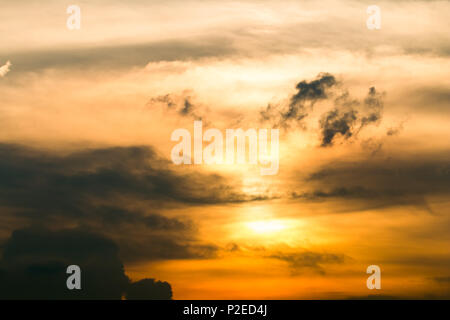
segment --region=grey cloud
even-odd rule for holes
[[[361,128],[367,125],[372,123],[376,123],[380,120],[382,116],[383,106],[384,104],[382,98],[384,96],[376,91],[375,87],[370,87],[368,95],[363,102],[367,109],[367,114],[361,117]]]
[[[336,109],[331,111],[324,115],[320,121],[321,132],[322,136],[322,141],[321,145],[323,147],[332,145],[334,137],[338,134],[342,135],[346,139],[352,136],[352,129],[357,119],[357,111],[353,110],[346,112],[341,112]]]
[[[357,100],[351,100],[347,92],[346,92],[335,100],[335,109],[328,112],[323,115],[320,121],[320,127],[322,139],[321,146],[324,147],[331,146],[336,136],[339,135],[346,139],[356,135],[365,127],[371,124],[375,124],[379,123],[382,117],[383,105],[382,94],[378,93],[374,87],[371,87],[363,103],[361,103]]]
[[[386,133],[387,136],[395,136],[399,134],[403,130],[404,122],[403,122],[398,125],[393,127],[391,127],[389,128]]]
[[[405,108],[407,108],[406,112],[411,112],[412,109],[415,114],[433,113],[448,117],[450,111],[449,107],[450,101],[450,87],[443,85],[438,85],[434,86],[428,86],[411,88],[400,93],[396,102],[396,103],[401,105]]]
[[[0,53],[0,61],[14,56],[15,72],[15,76],[19,76],[24,72],[37,72],[46,69],[71,68],[87,70],[92,69],[115,70],[123,68],[138,67],[145,67],[149,62],[162,61],[182,61],[193,60],[211,56],[216,57],[226,56],[232,53],[234,49],[231,48],[227,40],[218,38],[212,39],[198,39],[191,41],[178,40],[111,46],[78,47],[61,49],[53,49],[31,50],[16,52]]]
[[[369,190],[363,187],[357,186],[348,188],[345,187],[335,188],[329,191],[317,190],[310,192],[299,193],[293,192],[292,194],[292,198],[302,199],[309,200],[314,200],[330,198],[365,198],[374,197],[378,194],[372,190]]]
[[[178,116],[190,117],[196,120],[202,120],[203,116],[201,115],[204,111],[199,109],[198,105],[194,104],[193,99],[188,91],[186,91],[180,94],[168,94],[155,97],[152,98],[148,101],[147,106],[149,108],[160,108],[164,110],[171,111],[175,112]]]
[[[319,132],[321,139],[321,147],[327,147],[333,145],[335,139],[339,136],[345,140],[357,135],[364,127],[373,124],[377,124],[381,121],[383,108],[383,94],[376,91],[375,87],[370,88],[368,94],[362,102],[351,97],[345,88],[343,83],[337,81],[335,77],[328,73],[320,73],[315,80],[309,81],[304,80],[298,83],[296,87],[297,91],[289,100],[287,107],[283,103],[277,104],[271,103],[264,109],[259,112],[261,122],[270,122],[272,126],[286,128],[291,126],[302,128],[306,128],[306,119],[313,110],[314,105],[319,101],[323,100],[333,107],[321,115],[319,122]],[[335,96],[334,100],[330,99]]]
[[[328,73],[319,73],[315,80],[309,81],[304,80],[297,83],[296,88],[297,92],[290,97],[288,105],[286,109],[284,107],[270,104],[265,109],[260,112],[261,119],[264,121],[270,121],[276,126],[284,127],[289,125],[293,121],[296,125],[308,116],[308,110],[311,110],[317,101],[328,98],[328,90],[337,84],[337,82],[334,76]]]
[[[316,101],[327,98],[327,89],[337,84],[335,77],[333,75],[326,73],[320,73],[315,80],[308,82],[304,80],[300,82],[296,85],[297,93],[292,96],[290,102],[288,111],[282,114],[282,118],[286,120],[289,119],[295,119],[300,120],[307,116],[305,103],[309,101],[312,108]]]
[[[217,248],[213,245],[201,243],[196,240],[196,227],[189,219],[168,218],[157,212],[165,206],[179,206],[236,203],[252,200],[233,189],[222,176],[197,173],[193,174],[181,174],[172,169],[167,160],[159,158],[151,147],[125,147],[84,150],[65,155],[58,155],[21,146],[0,144],[0,204],[4,208],[2,215],[13,220],[27,221],[33,224],[48,226],[78,225],[98,230],[117,241],[121,249],[121,256],[128,261],[137,259],[148,260],[196,258],[205,258],[214,256]],[[133,208],[133,204],[143,202],[145,208]]]
[[[383,207],[397,205],[415,205],[432,212],[426,201],[427,195],[444,195],[450,193],[450,154],[444,153],[425,155],[411,159],[372,159],[364,161],[351,161],[331,162],[308,176],[305,181],[308,187],[306,191],[296,191],[291,194],[291,198],[306,200],[347,199],[357,201],[363,206],[367,208]],[[353,208],[357,208],[353,202]]]
[[[437,282],[442,283],[446,283],[450,284],[450,276],[445,276],[447,277],[443,276],[445,277],[436,277],[433,279]]]
[[[306,251],[307,252],[289,253],[279,253],[268,256],[271,258],[281,260],[287,262],[293,274],[297,274],[303,272],[301,271],[310,270],[322,274],[326,274],[324,266],[331,264],[342,264],[345,260],[345,256],[340,254],[321,253]]]
[[[78,208],[89,198],[122,196],[162,202],[171,201],[175,203],[186,204],[208,204],[241,202],[253,200],[234,190],[226,178],[219,175],[198,173],[192,174],[182,174],[171,168],[170,162],[159,157],[151,147],[140,146],[130,147],[116,147],[100,149],[90,149],[72,153],[64,156],[60,156],[16,145],[0,144],[0,191],[0,200],[3,204],[19,206],[23,204],[23,198],[28,200],[23,212],[44,209],[48,213],[65,210],[69,213],[82,214]]]

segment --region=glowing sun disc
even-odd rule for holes
[[[257,233],[271,233],[283,230],[286,226],[280,221],[276,220],[264,220],[262,221],[255,221],[247,223],[247,226],[253,231]]]

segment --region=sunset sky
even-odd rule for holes
[[[0,279],[14,279],[0,286],[0,297],[21,297],[19,291],[31,290],[30,297],[39,297],[40,273],[60,272],[60,266],[72,264],[102,273],[102,267],[117,266],[109,284],[118,288],[126,282],[153,279],[169,283],[174,299],[347,299],[368,297],[450,299],[450,1],[247,0],[237,1],[168,0],[0,1]],[[194,121],[202,119],[204,129],[279,129],[279,169],[276,175],[260,175],[261,164],[173,165],[171,133],[181,127],[193,133]],[[381,290],[368,290],[366,268],[373,264],[381,267]],[[66,25],[68,5],[78,5],[81,10],[81,29],[69,30]],[[381,10],[381,29],[369,30],[366,25],[368,5],[377,5]],[[117,288],[119,299],[126,293]]]

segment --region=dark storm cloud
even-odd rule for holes
[[[196,237],[196,228],[190,220],[164,216],[156,211],[165,206],[178,206],[235,203],[260,199],[246,197],[232,188],[222,176],[197,173],[181,174],[171,168],[167,160],[159,158],[151,147],[123,147],[85,150],[65,155],[57,155],[16,145],[0,144],[0,204],[3,209],[2,216],[27,222],[34,225],[57,226],[73,225],[84,226],[97,230],[117,241],[121,249],[121,255],[126,261],[135,260],[152,260],[214,257],[217,249],[215,246],[197,242]],[[136,209],[135,203],[145,203]]]
[[[306,179],[309,189],[301,192],[297,191],[292,193],[292,198],[307,200],[345,199],[358,201],[367,208],[385,207],[395,205],[415,205],[431,211],[425,198],[430,195],[444,195],[450,193],[450,154],[446,153],[439,154],[425,155],[411,159],[382,159],[357,162],[340,162],[330,163],[312,174]]]
[[[118,256],[118,248],[114,242],[102,236],[83,229],[65,229],[57,231],[41,228],[28,228],[14,231],[4,246],[3,256],[0,262],[0,298],[5,299],[120,299],[124,294],[131,299],[139,298],[152,299],[170,299],[172,295],[170,285],[166,283],[156,282],[152,279],[145,279],[135,283],[131,283],[124,271],[123,265]],[[78,265],[81,270],[81,290],[67,290],[66,281],[69,276],[66,272],[69,265]],[[134,295],[136,286],[141,289]],[[143,288],[139,283],[144,283]]]
[[[345,260],[345,256],[340,254],[321,253],[306,251],[307,252],[291,253],[279,253],[268,256],[271,258],[281,260],[287,262],[289,267],[293,274],[297,274],[307,270],[317,272],[321,274],[326,274],[324,265],[335,264],[342,264]]]

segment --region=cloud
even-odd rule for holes
[[[325,269],[324,265],[335,264],[342,264],[345,260],[345,256],[340,254],[320,253],[309,251],[304,252],[286,253],[278,253],[268,256],[271,258],[281,260],[287,262],[289,267],[294,275],[302,272],[307,270],[311,270],[317,272],[321,274],[325,274]]]
[[[111,240],[91,231],[78,228],[54,230],[40,227],[31,227],[14,231],[3,247],[3,255],[0,261],[0,298],[5,299],[121,299],[124,295],[129,299],[171,299],[172,291],[169,283],[157,281],[153,279],[144,279],[137,282],[131,282],[124,272],[124,268],[118,254],[119,250],[116,244]],[[66,281],[69,276],[66,272],[68,265],[78,265],[81,270],[81,290],[69,290],[66,285]]]
[[[316,102],[328,98],[328,90],[337,84],[337,82],[334,76],[328,73],[321,73],[317,75],[316,79],[309,81],[303,80],[296,84],[296,88],[297,92],[290,97],[287,108],[281,105],[277,105],[269,104],[266,108],[260,112],[261,119],[264,121],[272,121],[276,127],[284,127],[288,125],[293,121],[298,124],[301,121],[308,116],[308,110],[311,110]]]
[[[341,112],[336,109],[331,111],[324,115],[320,121],[320,125],[322,133],[322,141],[321,146],[323,147],[332,145],[333,140],[337,134],[341,135],[346,139],[352,136],[352,129],[357,119],[357,114],[355,110],[353,110],[346,112]]]
[[[227,179],[217,174],[206,174],[197,172],[191,174],[179,173],[169,161],[158,156],[153,148],[144,146],[103,148],[83,150],[66,155],[57,155],[17,145],[0,144],[0,177],[0,189],[4,191],[0,197],[0,201],[4,204],[16,206],[23,205],[22,200],[24,196],[28,199],[26,207],[21,212],[29,216],[34,211],[45,211],[45,215],[58,211],[64,211],[68,214],[83,215],[82,209],[85,203],[94,198],[116,199],[115,197],[128,197],[161,203],[201,204],[233,203],[253,200],[233,188]]]
[[[395,126],[388,128],[387,132],[386,130],[386,135],[389,136],[395,136],[399,134],[403,130],[404,126],[404,121]]]
[[[443,276],[445,277],[436,277],[433,279],[437,282],[442,283],[450,283],[450,276],[445,276],[447,277]]]
[[[412,205],[421,207],[428,211],[432,212],[425,198],[430,195],[445,195],[450,193],[450,154],[443,152],[408,159],[373,159],[361,161],[341,161],[330,162],[308,176],[305,181],[308,187],[306,191],[296,191],[291,194],[291,198],[313,201],[332,199],[341,199],[352,200],[353,209],[364,209],[354,205],[356,201],[366,208],[373,208],[397,205]]]
[[[379,124],[382,118],[383,104],[383,98],[384,94],[376,91],[375,87],[369,88],[369,92],[363,101],[352,98],[342,82],[338,82],[332,74],[326,73],[319,73],[314,80],[308,81],[304,80],[296,84],[297,92],[291,96],[287,104],[283,103],[275,104],[269,103],[267,107],[260,111],[260,120],[263,122],[269,122],[275,127],[280,127],[285,128],[290,127],[306,129],[306,120],[314,111],[314,105],[319,101],[323,101],[328,110],[320,115],[318,131],[321,141],[320,146],[325,147],[332,146],[336,138],[339,136],[345,140],[357,135],[364,127],[373,124]]]
[[[4,246],[3,256],[0,264],[2,271],[2,278],[0,282],[0,297],[10,299],[120,299],[128,284],[128,279],[124,272],[123,266],[118,256],[118,248],[113,242],[101,236],[79,229],[53,231],[45,229],[29,228],[14,231]],[[66,286],[66,268],[70,265],[78,265],[81,269],[81,282],[82,290],[68,290]]]
[[[132,283],[129,285],[125,296],[127,300],[167,300],[172,298],[172,290],[170,284],[166,282],[157,281],[154,279],[142,279],[142,280]]]
[[[251,200],[227,184],[227,180],[220,176],[199,173],[182,174],[172,169],[168,161],[157,156],[152,147],[118,147],[99,149],[89,149],[63,155],[36,150],[18,145],[0,144],[0,205],[8,210],[2,215],[10,217],[11,221],[22,221],[56,227],[78,225],[100,230],[104,235],[116,240],[121,249],[122,257],[125,261],[200,258],[214,257],[217,249],[214,245],[199,242],[196,238],[196,228],[190,220],[185,218],[165,217],[159,211],[164,207],[235,203]]]
[[[367,125],[372,123],[376,123],[380,120],[382,116],[383,106],[384,104],[382,98],[384,96],[376,91],[375,87],[371,87],[367,96],[364,101],[364,105],[366,106],[367,110],[367,114],[362,116],[361,121],[361,128]]]
[[[375,192],[359,186],[355,186],[357,187],[352,187],[348,188],[344,187],[339,188],[335,188],[329,191],[317,190],[310,192],[305,192],[299,194],[295,192],[291,193],[293,198],[301,198],[307,200],[314,200],[328,198],[367,198],[376,196]]]
[[[317,100],[326,99],[328,96],[326,91],[337,83],[335,77],[328,73],[320,73],[315,80],[308,82],[304,80],[300,82],[296,85],[297,93],[292,96],[290,101],[289,108],[286,112],[282,113],[282,119],[287,120],[292,119],[301,120],[307,116],[305,103],[309,102],[311,109]]]
[[[448,117],[450,111],[448,107],[450,99],[450,86],[443,84],[434,84],[432,85],[426,85],[409,87],[402,92],[397,98],[399,102],[404,104],[407,109],[404,111],[410,113],[412,110],[414,114],[435,114]]]
[[[383,94],[377,92],[375,87],[371,87],[363,103],[350,98],[348,92],[345,92],[335,100],[335,108],[332,110],[322,115],[320,122],[321,140],[321,146],[326,147],[332,145],[336,136],[339,135],[345,139],[347,139],[357,134],[365,127],[371,124],[378,124],[382,118],[383,104],[382,100]]]
[[[135,44],[120,44],[97,46],[85,46],[73,47],[69,49],[65,48],[47,49],[39,49],[14,52],[15,56],[15,63],[17,66],[17,72],[40,72],[46,69],[80,69],[87,70],[91,69],[116,70],[121,70],[136,67],[144,68],[149,62],[166,61],[192,61],[207,57],[221,57],[229,55],[234,51],[227,41],[220,38],[214,38],[205,37],[188,41],[184,39],[159,41],[151,41]]]
[[[152,108],[160,108],[170,112],[174,112],[178,115],[184,117],[190,117],[196,120],[202,120],[203,116],[198,112],[204,113],[204,111],[200,109],[198,105],[193,103],[192,91],[186,90],[179,95],[175,94],[168,94],[155,97],[151,98],[147,103],[147,107]]]
[[[0,67],[0,77],[4,77],[10,70],[10,66],[12,65],[10,61],[7,61],[5,65],[1,66]]]

